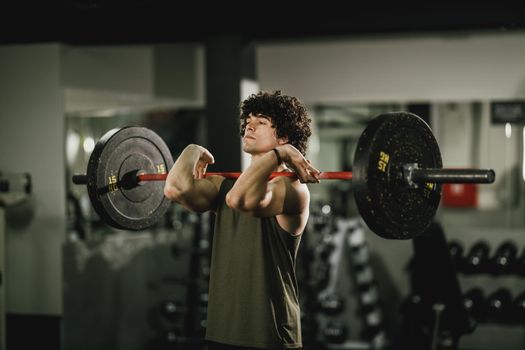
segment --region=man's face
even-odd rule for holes
[[[277,139],[276,128],[273,128],[271,120],[269,117],[260,115],[255,116],[250,114],[246,121],[246,126],[242,142],[243,150],[251,155],[265,153],[278,146],[285,143],[283,139]]]

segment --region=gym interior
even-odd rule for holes
[[[294,13],[285,10],[268,30],[274,13],[264,12],[258,18],[233,24],[235,16],[225,16],[230,24],[197,29],[195,14],[183,20],[184,11],[175,16],[184,23],[158,26],[150,14],[166,19],[161,8],[141,13],[145,2],[70,2],[74,5],[42,12],[62,25],[56,29],[15,29],[0,33],[0,350],[36,348],[79,350],[205,349],[206,316],[214,213],[193,213],[172,202],[150,226],[139,230],[115,229],[95,210],[86,185],[72,183],[74,174],[85,174],[94,149],[108,130],[130,126],[148,127],[164,141],[175,160],[187,144],[202,144],[212,152],[216,162],[207,171],[241,172],[250,162],[242,151],[239,133],[239,103],[253,92],[278,90],[298,97],[307,105],[314,127],[306,157],[321,171],[353,172],[357,144],[366,126],[380,114],[403,111],[415,114],[427,123],[439,146],[443,168],[492,169],[496,175],[494,183],[443,183],[438,207],[426,231],[410,239],[389,239],[372,232],[355,202],[353,180],[326,180],[310,185],[310,217],[300,245],[296,265],[304,349],[415,349],[514,350],[525,348],[525,21],[510,9],[415,11],[356,11],[346,19],[336,7],[300,12],[302,20],[285,20]],[[116,15],[130,11],[133,24]]]

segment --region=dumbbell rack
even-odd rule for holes
[[[473,318],[480,324],[520,325],[524,324],[525,316],[523,312],[525,305],[518,303],[525,294],[525,283],[519,283],[525,275],[525,246],[517,244],[520,240],[505,238],[492,246],[486,239],[481,238],[472,242],[466,249],[462,249],[463,245],[458,239],[450,240],[449,247],[461,281],[467,286],[464,291],[465,305],[471,312]],[[487,285],[494,286],[491,290],[486,289]]]
[[[436,262],[438,269],[431,270],[417,261],[411,260],[409,270],[418,268],[422,271],[419,275],[419,284],[432,284],[438,271],[449,270],[450,280],[460,288],[455,292],[459,294],[462,305],[455,308],[466,311],[470,326],[461,337],[459,347],[487,349],[498,348],[514,349],[518,345],[520,349],[523,344],[522,338],[525,316],[515,317],[490,316],[486,314],[486,299],[497,293],[513,301],[525,290],[525,282],[522,277],[525,272],[524,268],[494,268],[495,254],[496,250],[511,239],[517,242],[518,252],[523,251],[522,231],[502,230],[496,234],[493,230],[474,229],[476,230],[453,231],[454,235],[446,234],[453,237],[447,240],[447,248],[448,263],[444,259],[440,263]],[[421,299],[419,295],[410,294],[404,302],[405,312],[414,312],[421,303]],[[478,255],[479,263],[468,266],[464,263],[467,255],[471,259],[477,254],[472,254],[472,248],[484,242],[492,244],[480,250]],[[429,306],[427,316],[430,331],[432,331],[432,318],[437,314]],[[483,310],[469,306],[473,301],[469,299],[483,300]],[[458,249],[457,243],[466,246],[463,250]],[[438,295],[439,289],[433,288],[432,293]],[[449,327],[449,320],[445,320],[445,326]],[[431,249],[435,251],[437,247],[433,244]],[[482,294],[471,293],[477,290]],[[452,263],[452,271],[450,268],[449,263]],[[497,303],[494,309],[498,309]]]
[[[191,243],[189,249],[175,245],[172,248],[172,254],[174,259],[184,258],[187,262],[188,271],[183,283],[186,289],[182,298],[176,299],[181,295],[173,295],[174,299],[162,301],[160,309],[163,316],[163,324],[161,331],[162,349],[202,349],[205,345],[204,340],[206,325],[207,289],[209,274],[209,263],[211,240],[211,222],[209,213],[198,214],[192,213],[185,213],[190,216],[189,222],[193,228]]]
[[[350,251],[351,276],[355,287],[358,304],[359,313],[362,319],[363,328],[359,336],[368,343],[372,349],[382,349],[390,346],[390,341],[387,334],[384,316],[385,312],[381,300],[379,288],[377,284],[376,277],[371,263],[369,249],[365,237],[365,231],[359,220],[355,220],[349,221],[347,245]]]
[[[444,343],[451,349],[456,349],[461,336],[473,332],[473,325],[464,306],[460,287],[455,268],[450,258],[444,231],[439,223],[434,222],[428,230],[413,240],[414,255],[409,264],[410,282],[411,291],[402,305],[402,330],[399,342],[395,347],[415,349],[437,349]]]
[[[309,232],[304,238],[310,240],[314,237],[315,242],[302,242],[313,247],[310,251],[301,251],[299,255],[307,265],[305,270],[309,273],[302,276],[308,288],[301,296],[306,300],[302,307],[305,317],[303,321],[303,342],[306,349],[364,349],[369,348],[380,349],[387,345],[386,335],[384,328],[383,312],[378,289],[375,282],[374,273],[370,264],[367,244],[365,240],[364,227],[359,218],[348,219],[340,217],[329,210],[325,213],[314,209],[311,214]]]

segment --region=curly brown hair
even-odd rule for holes
[[[266,116],[272,123],[272,127],[276,129],[276,133],[278,138],[288,137],[288,143],[292,145],[305,155],[308,144],[308,139],[311,135],[310,125],[311,121],[306,108],[296,97],[284,95],[278,90],[271,93],[264,91],[251,95],[241,103],[240,107],[241,111],[240,117],[241,123],[240,135],[243,136],[246,128],[246,121],[250,114],[254,116]]]

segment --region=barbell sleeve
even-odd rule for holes
[[[425,169],[413,168],[410,173],[410,181],[417,183],[422,183],[426,182],[431,183],[493,183],[495,180],[495,172],[491,169]]]
[[[87,184],[87,175],[85,174],[74,174],[72,177],[72,179],[73,183],[78,185]]]

